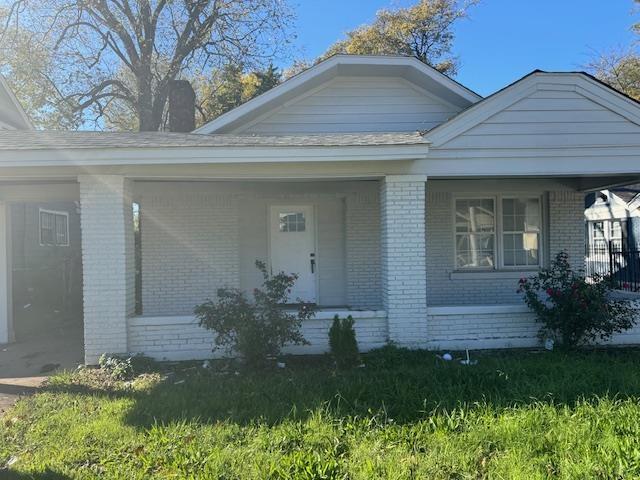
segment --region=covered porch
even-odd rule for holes
[[[561,249],[568,252],[576,268],[582,268],[584,257],[584,186],[626,181],[626,177],[468,178],[433,178],[412,174],[331,178],[153,178],[112,174],[78,175],[76,183],[5,185],[2,190],[5,207],[25,198],[78,198],[81,213],[84,292],[84,361],[94,364],[101,353],[142,353],[163,360],[211,358],[212,334],[198,326],[192,313],[194,306],[215,295],[218,288],[226,286],[250,291],[262,282],[255,260],[300,273],[304,283],[292,296],[317,303],[317,316],[303,325],[303,333],[311,345],[287,348],[287,353],[322,353],[328,350],[327,333],[334,315],[353,315],[360,347],[364,351],[392,343],[412,348],[444,349],[530,347],[538,345],[537,325],[516,291],[519,277],[533,274]],[[528,227],[505,227],[514,200],[518,200]],[[8,299],[4,331],[10,333],[14,316],[9,294],[13,279],[8,274],[5,294]],[[617,343],[640,343],[640,333],[633,330],[611,340]],[[466,223],[473,211],[476,224],[492,224],[473,233]],[[482,238],[471,250],[466,238],[477,234]],[[523,238],[518,245],[507,244],[508,236]],[[5,218],[3,225],[10,231],[10,218]]]
[[[518,279],[534,273],[561,249],[568,252],[575,268],[582,268],[584,257],[584,195],[576,178],[525,178],[435,179],[405,174],[374,178],[237,180],[132,179],[110,176],[80,178],[84,206],[105,195],[104,186],[113,194],[113,181],[124,190],[115,197],[127,199],[121,220],[132,229],[124,238],[134,238],[134,220],[128,218],[128,201],[137,204],[140,246],[123,249],[124,266],[141,265],[137,281],[129,279],[123,295],[127,306],[126,322],[117,323],[120,344],[96,346],[95,356],[105,351],[141,353],[161,359],[211,358],[212,335],[199,327],[192,313],[194,306],[214,296],[218,287],[234,287],[250,292],[262,282],[254,261],[263,260],[275,271],[282,269],[300,274],[302,286],[291,295],[318,304],[316,318],[303,324],[303,333],[311,345],[286,349],[290,353],[322,353],[328,350],[327,334],[333,315],[354,316],[360,348],[364,351],[392,343],[412,348],[444,349],[530,347],[538,345],[536,321],[516,292]],[[459,237],[465,228],[461,207],[474,212],[479,200],[491,199],[493,227],[480,235],[492,235],[491,252],[477,246],[473,256]],[[505,227],[507,201],[517,200],[534,210],[524,212],[530,227]],[[639,334],[632,331],[616,340],[626,343],[640,343]],[[507,237],[529,238],[529,244],[507,245]],[[104,258],[104,269],[113,267],[113,254]],[[520,253],[531,255],[518,261]],[[133,300],[139,298],[138,312]]]

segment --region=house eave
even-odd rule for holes
[[[145,165],[217,164],[274,163],[381,161],[416,160],[428,158],[428,144],[423,143],[414,145],[339,146],[271,147],[258,146],[242,147],[199,147],[149,148],[51,149],[29,150],[21,149],[0,151],[0,168],[17,167],[83,167],[106,166]]]

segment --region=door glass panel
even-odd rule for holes
[[[279,228],[280,232],[304,232],[306,229],[306,221],[304,213],[300,212],[290,212],[286,213],[279,213]]]

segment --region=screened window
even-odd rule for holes
[[[65,246],[69,246],[69,241],[68,218],[68,213],[44,210],[40,210],[40,245]]]
[[[508,197],[497,196],[493,198],[458,198],[455,202],[455,268],[460,269],[495,269],[501,266],[506,268],[521,267],[529,268],[541,266],[542,222],[542,203],[540,197]]]
[[[495,203],[493,199],[456,199],[455,225],[456,247],[456,268],[492,268],[495,264]]]
[[[540,198],[504,198],[502,202],[502,214],[503,262],[505,266],[540,266],[541,220]]]

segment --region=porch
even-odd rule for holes
[[[336,181],[136,181],[129,184],[131,198],[139,207],[140,273],[138,282],[140,309],[126,320],[126,350],[164,359],[210,358],[212,334],[200,328],[192,314],[194,305],[214,296],[218,287],[230,286],[250,292],[262,282],[254,262],[263,259],[277,272],[283,261],[274,243],[280,230],[297,240],[285,245],[284,252],[298,257],[298,266],[313,273],[312,284],[292,294],[316,303],[319,309],[315,318],[303,324],[303,333],[311,345],[286,349],[290,353],[320,353],[328,351],[327,334],[333,315],[354,316],[360,348],[367,351],[392,341],[401,346],[440,349],[527,347],[538,345],[536,324],[516,292],[518,279],[537,271],[538,265],[506,265],[497,245],[489,264],[459,265],[455,234],[456,198],[470,199],[495,197],[496,205],[503,198],[537,198],[539,210],[537,249],[539,265],[546,265],[554,252],[567,249],[578,268],[583,260],[583,194],[554,179],[428,180],[414,176],[395,176],[382,179],[348,179]],[[305,245],[303,232],[313,235],[313,248],[296,249],[300,242]]]
[[[140,353],[167,360],[211,358],[212,334],[198,326],[192,313],[195,305],[214,297],[218,288],[227,286],[250,291],[262,282],[254,261],[263,260],[275,270],[307,271],[306,284],[292,295],[318,304],[318,314],[301,328],[310,345],[287,348],[288,353],[320,353],[328,351],[327,333],[334,315],[353,315],[360,347],[364,352],[392,342],[400,346],[439,349],[532,347],[538,344],[536,323],[516,292],[518,279],[534,272],[560,250],[568,251],[576,269],[584,265],[584,199],[577,180],[565,178],[428,179],[413,175],[381,176],[377,178],[222,180],[128,178],[120,175],[84,175],[53,198],[78,199],[81,206],[84,286],[84,335],[85,361],[93,364],[102,353]],[[613,343],[640,343],[640,332],[632,331],[614,338]],[[64,188],[33,186],[19,189],[47,195]],[[504,225],[519,215],[527,218],[527,229]],[[4,189],[4,199],[18,199],[15,189]],[[523,213],[507,212],[517,201]],[[14,315],[9,310],[6,323],[10,327]],[[482,231],[470,232],[472,220]],[[508,244],[513,236],[521,240]]]

